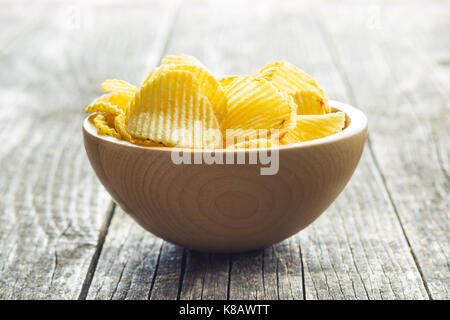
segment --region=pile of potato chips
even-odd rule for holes
[[[141,145],[192,148],[258,148],[297,143],[332,135],[342,130],[345,125],[345,114],[341,112],[332,113],[324,92],[312,77],[289,63],[282,61],[269,63],[253,75],[227,77],[219,79],[213,76],[201,62],[189,55],[181,54],[164,57],[160,66],[153,69],[139,88],[121,80],[105,80],[101,87],[107,93],[94,100],[85,110],[93,115],[89,118],[98,130],[98,134],[111,136]]]

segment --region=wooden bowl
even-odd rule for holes
[[[328,137],[278,148],[279,164],[278,174],[261,176],[261,164],[204,164],[174,164],[171,156],[173,151],[183,151],[198,157],[208,151],[175,148],[139,146],[110,137],[99,136],[95,127],[86,119],[83,124],[84,143],[89,160],[95,172],[116,203],[146,230],[172,243],[196,250],[212,252],[240,252],[266,247],[290,237],[312,223],[336,198],[350,179],[361,157],[367,135],[367,120],[364,114],[354,107],[331,100],[332,108],[346,113],[346,127],[342,132]],[[221,150],[223,156],[256,156],[258,149],[245,150]],[[263,151],[272,150],[275,159],[276,149],[268,148]]]

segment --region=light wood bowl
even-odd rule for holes
[[[244,164],[174,164],[171,160],[171,152],[174,148],[139,146],[110,137],[97,135],[97,129],[86,119],[83,124],[84,143],[89,160],[97,176],[117,204],[145,229],[170,242],[190,249],[212,252],[242,252],[266,247],[290,237],[312,223],[336,198],[350,179],[361,157],[367,135],[367,120],[364,114],[354,107],[331,100],[332,108],[346,113],[346,128],[338,134],[312,141],[279,147],[279,172],[275,175],[260,175],[260,165]],[[224,153],[255,153],[257,149],[247,150],[224,150]],[[198,154],[204,151],[184,149]]]

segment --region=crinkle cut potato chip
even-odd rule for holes
[[[160,67],[156,67],[152,69],[151,69],[145,80],[144,80],[142,85],[143,85],[147,82],[152,80],[156,77],[164,70],[165,66],[158,66]]]
[[[97,112],[105,112],[110,114],[117,115],[126,111],[126,108],[130,101],[131,101],[132,97],[121,93],[113,93],[105,94],[96,99],[87,106],[86,112],[90,113]]]
[[[91,120],[96,128],[98,129],[98,133],[101,135],[111,136],[116,138],[120,138],[120,136],[113,126],[108,122],[107,117],[105,114],[101,113],[97,113],[92,116]]]
[[[287,93],[282,91],[278,90],[281,95],[287,100],[291,107],[291,115],[289,119],[284,123],[286,124],[282,126],[284,127],[279,131],[279,135],[283,135],[290,130],[294,128],[296,124],[296,120],[297,110],[298,108],[296,103],[293,97]],[[232,85],[233,81],[240,81],[236,79],[241,79],[245,78],[245,76],[241,76],[233,75],[234,76],[229,76],[219,79],[219,83],[226,89]],[[262,78],[257,78],[260,79]]]
[[[214,111],[221,128],[223,129],[223,125],[227,112],[227,100],[223,88],[212,74],[208,70],[197,65],[177,64],[166,64],[151,71],[144,83],[151,80],[168,70],[189,71],[194,75],[200,86],[202,94],[207,97]]]
[[[132,137],[143,139],[149,139],[155,142],[159,142],[167,146],[173,146],[189,148],[216,148],[222,139],[220,128],[209,100],[201,94],[201,88],[193,73],[188,71],[166,70],[142,86],[135,100],[130,106],[128,123],[126,128]]]
[[[115,125],[116,129],[120,135],[122,139],[130,142],[134,142],[132,141],[134,140],[128,132],[126,126],[126,118],[124,114],[121,114],[115,117]]]
[[[238,77],[229,85],[225,91],[228,101],[228,115],[225,123],[227,139],[230,135],[239,137],[239,140],[244,140],[243,137],[257,138],[252,135],[252,130],[259,129],[264,129],[269,130],[276,129],[283,131],[291,118],[292,114],[292,105],[287,97],[280,92],[267,81],[262,79],[258,79],[252,76]]]
[[[161,62],[161,66],[174,64],[195,65],[201,68],[206,69],[206,67],[196,58],[192,56],[185,54],[177,54],[175,55],[169,55],[164,58]]]
[[[297,118],[298,106],[290,95],[284,92],[280,92],[284,97],[289,104],[290,106],[290,115],[289,117],[284,124],[282,129],[280,129],[278,138],[284,137],[283,136],[295,128],[297,122]]]
[[[297,124],[295,129],[286,134],[281,140],[281,144],[290,144],[300,142],[308,141],[329,136],[340,132],[345,126],[345,113],[341,112],[336,112],[323,115],[297,115]]]
[[[309,75],[303,71],[291,64],[287,62],[283,61],[276,61],[267,64],[256,73],[255,76],[265,78],[267,80],[271,79],[276,87],[284,91],[288,91],[288,93],[293,93],[297,91],[299,87],[308,85],[319,88],[314,78]]]
[[[318,85],[316,81],[308,74],[289,63],[282,61],[277,61],[268,64],[258,71],[255,75],[258,78],[264,79],[271,82],[276,88],[293,96],[298,106],[298,114],[324,114],[330,112],[328,101],[323,90]],[[303,99],[307,99],[308,103],[316,105],[309,105],[306,109],[302,107]],[[308,99],[309,94],[315,98],[313,99]],[[308,113],[312,111],[313,113]]]
[[[228,87],[236,78],[241,77],[236,75],[235,75],[233,76],[229,76],[220,78],[219,81],[219,82],[222,86],[224,88]]]
[[[137,88],[131,84],[125,81],[121,80],[112,79],[110,80],[106,80],[103,82],[101,87],[103,91],[114,93],[122,94],[130,97],[134,97],[134,95],[137,91]]]
[[[272,147],[316,139],[334,134],[342,130],[345,124],[345,116],[342,112],[332,113],[325,94],[312,77],[288,62],[278,61],[267,64],[252,76],[235,75],[217,78],[195,57],[184,54],[166,56],[158,67],[153,68],[141,86],[137,87],[123,80],[111,79],[103,81],[101,87],[106,93],[97,98],[86,107],[86,111],[93,114],[88,118],[97,129],[98,134],[109,136],[136,144],[147,146],[156,146],[194,148],[228,148],[232,149]]]
[[[330,108],[326,100],[315,90],[304,90],[296,92],[293,96],[295,101],[298,106],[298,115],[304,115],[325,114],[330,112]]]
[[[266,148],[271,147],[276,145],[271,139],[267,139],[261,138],[263,139],[257,139],[249,140],[234,144],[230,146],[227,146],[227,149],[241,149],[262,148]]]

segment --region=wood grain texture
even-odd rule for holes
[[[288,238],[313,222],[336,198],[350,179],[362,154],[367,131],[367,119],[360,111],[350,106],[330,101],[332,107],[346,114],[349,125],[341,132],[332,136],[298,145],[281,146],[271,150],[270,165],[273,174],[265,174],[264,169],[268,169],[260,158],[266,153],[258,150],[228,150],[215,154],[221,158],[217,163],[177,163],[173,160],[174,150],[164,147],[147,148],[97,134],[97,130],[87,118],[83,124],[84,145],[90,162],[99,179],[117,203],[145,229],[170,242],[190,249],[208,252],[242,252],[264,248]],[[185,149],[183,157],[196,158],[209,155],[211,151]],[[229,156],[236,158],[259,159],[257,164],[228,162]]]
[[[246,1],[185,1],[177,17],[173,8],[164,1],[65,4],[51,1],[37,3],[4,1],[0,3],[0,121],[2,142],[0,149],[0,298],[31,298],[148,299],[234,299],[238,298],[339,299],[448,298],[450,285],[448,256],[449,228],[449,131],[448,108],[449,69],[448,4],[443,1],[420,1],[321,1],[317,4],[294,1],[259,1],[257,7]],[[137,85],[163,53],[192,53],[218,74],[252,72],[268,61],[277,58],[295,63],[317,78],[332,98],[353,103],[369,114],[371,150],[364,154],[355,176],[340,197],[313,225],[294,237],[262,251],[236,255],[202,254],[165,243],[146,232],[117,207],[109,225],[112,212],[109,197],[92,174],[82,149],[79,128],[83,116],[82,107],[100,93],[99,84],[105,78],[123,78]]]
[[[102,36],[106,34],[123,35],[131,40],[130,33],[148,19],[149,14],[143,14],[141,8],[118,7],[101,9],[88,5],[42,4],[38,5],[1,3],[0,20],[4,27],[0,37],[2,42],[0,68],[2,139],[0,150],[2,177],[0,184],[2,192],[0,207],[0,298],[7,299],[76,299],[80,292],[96,249],[99,233],[105,232],[101,228],[110,213],[110,197],[98,183],[87,161],[81,141],[80,128],[81,119],[84,115],[83,106],[100,93],[99,85],[105,77],[123,77],[133,81],[141,81],[143,62],[137,60],[136,54],[142,60],[153,50],[152,41],[156,36],[158,17],[163,16],[164,7],[153,6],[155,26],[141,31],[148,42],[137,42],[132,53],[116,38]],[[136,18],[130,21],[123,14],[125,9]],[[124,64],[124,56],[137,63]]]
[[[306,298],[359,298],[426,298],[426,292],[421,282],[420,275],[408,250],[407,244],[403,237],[401,229],[375,166],[370,155],[364,158],[353,180],[361,181],[354,187],[352,182],[337,201],[343,208],[348,207],[347,200],[354,209],[339,211],[333,206],[314,225],[320,224],[314,231],[307,229],[300,233],[300,237],[305,243],[302,249],[305,274]],[[168,53],[187,52],[197,56],[214,71],[220,74],[229,74],[251,72],[268,61],[275,59],[285,59],[302,67],[319,79],[331,96],[345,101],[349,99],[339,73],[334,66],[333,61],[315,20],[311,18],[307,7],[301,9],[291,2],[272,9],[270,2],[262,2],[258,8],[241,3],[241,9],[237,12],[227,5],[186,7],[186,15],[181,15],[175,28]],[[244,254],[238,260],[231,258],[230,298],[259,297],[264,297],[262,267],[259,259],[256,267],[252,265],[253,255],[249,255],[246,262]],[[375,213],[381,227],[375,227],[355,238],[349,229],[336,229],[334,225],[356,220],[358,225],[362,227],[372,223]],[[202,46],[190,43],[186,32],[198,34],[205,41]],[[279,251],[277,256],[300,266],[301,260],[292,260],[287,251]],[[376,240],[374,246],[388,253],[378,255],[367,244]],[[243,276],[253,280],[245,282],[252,290],[244,290],[245,285],[239,283]],[[272,26],[264,32],[265,42],[257,33],[266,25]],[[382,272],[384,264],[390,266],[390,272]],[[284,296],[288,291],[281,287],[279,296]],[[191,20],[202,21],[197,26],[190,24]],[[375,178],[377,184],[365,186]],[[301,39],[298,41],[285,41],[285,39]],[[346,263],[337,263],[331,259],[340,260]],[[404,288],[398,287],[397,282],[401,282]],[[212,25],[210,29],[199,26]],[[360,192],[362,186],[368,192]],[[230,24],[238,27],[229,29]],[[233,268],[236,262],[240,267]],[[231,46],[237,42],[240,46]],[[396,261],[401,256],[401,263]]]
[[[136,228],[136,223],[127,217],[123,211],[117,207],[106,237],[106,243],[102,249],[101,258],[96,268],[94,277],[89,289],[87,299],[148,299],[153,285],[156,269],[160,259],[160,253],[162,249],[162,241],[140,228]],[[128,246],[127,243],[133,243],[132,247]],[[109,244],[114,242],[114,247]],[[106,260],[110,264],[105,264]]]
[[[56,62],[51,55],[67,51],[65,38],[70,31],[62,32],[55,26],[57,17],[61,16],[60,8],[48,8],[32,5],[26,8],[9,4],[1,4],[0,22],[6,21],[6,31],[1,37],[4,44],[0,52],[0,80],[1,128],[0,163],[1,171],[0,188],[1,192],[0,213],[0,299],[47,299],[51,298],[68,299],[77,297],[97,243],[98,232],[108,207],[109,197],[96,180],[83,153],[78,121],[83,116],[78,103],[84,99],[78,90],[84,82],[76,73],[73,64],[79,64],[78,57],[61,54]],[[64,86],[72,87],[70,91],[55,91]],[[74,75],[70,77],[63,77],[68,74]]]
[[[180,295],[180,299],[187,300],[226,300],[228,297],[228,288],[230,265],[230,254],[222,254],[204,253],[187,250],[184,272]]]
[[[327,38],[331,44],[341,72],[352,88],[352,100],[358,105],[363,106],[373,120],[370,138],[370,146],[390,198],[417,263],[424,278],[424,283],[431,298],[444,299],[449,297],[448,286],[450,275],[448,252],[450,248],[450,239],[449,234],[450,182],[444,168],[442,154],[448,154],[449,128],[450,120],[449,115],[448,89],[442,88],[427,67],[421,61],[420,54],[416,54],[408,41],[393,41],[399,33],[391,34],[391,26],[381,24],[378,29],[361,28],[361,21],[351,21],[344,30],[342,21],[348,21],[349,7],[343,7],[340,18],[330,19],[333,10],[325,11],[319,20],[323,22]],[[402,16],[407,20],[415,16],[408,11],[421,10],[421,7],[412,7]],[[351,43],[357,43],[366,50],[351,50]],[[358,33],[348,33],[348,28],[359,29]],[[352,12],[366,9],[363,7],[358,9],[352,8]],[[356,61],[360,61],[359,68],[354,67]],[[434,11],[434,15],[441,15],[441,11]],[[384,10],[389,17],[389,7]],[[414,41],[415,37],[411,35],[410,41]],[[415,75],[412,81],[410,75]],[[374,91],[381,93],[374,95]],[[416,18],[420,15],[416,12]]]

